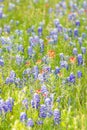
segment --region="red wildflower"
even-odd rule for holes
[[[76,62],[76,58],[75,57],[71,57],[70,60],[71,63],[75,63]]]

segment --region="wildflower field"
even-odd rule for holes
[[[87,130],[87,0],[0,0],[0,130]]]

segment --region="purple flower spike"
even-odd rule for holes
[[[22,112],[20,116],[20,120],[21,122],[25,122],[27,120],[27,116],[25,112]]]
[[[46,86],[44,85],[42,86],[41,87],[41,91],[43,94],[48,92]]]
[[[69,78],[69,82],[74,83],[75,83],[75,77],[73,73],[71,73]]]
[[[73,54],[76,55],[78,54],[77,48],[73,48]]]
[[[28,47],[28,54],[31,58],[32,57],[33,51],[32,47],[30,47],[32,46]]]
[[[72,34],[72,29],[68,29],[68,34],[71,38]]]
[[[51,106],[51,99],[50,98],[46,98],[45,101],[46,106]]]
[[[46,118],[47,114],[47,109],[45,105],[43,105],[45,104],[41,105],[40,110],[40,116],[39,114],[40,118]]]
[[[80,37],[79,36],[78,41],[81,47],[82,45],[82,37]]]
[[[55,19],[54,22],[55,26],[58,27],[59,23],[60,25],[59,19]]]
[[[29,127],[33,127],[34,125],[34,123],[32,119],[30,117],[27,122],[27,126]]]
[[[80,21],[78,20],[76,20],[76,24],[75,22],[76,26],[80,26]]]
[[[22,101],[22,105],[27,109],[28,109],[28,101],[29,100],[25,99]]]
[[[54,112],[53,116],[54,114],[54,122],[56,125],[60,123],[60,121],[61,115],[59,110],[55,109]]]
[[[83,59],[82,54],[78,54],[77,61],[78,59],[78,65],[82,65],[83,63]]]
[[[42,31],[43,31],[42,27],[38,27],[38,35],[41,36],[42,35]]]
[[[77,72],[77,77],[80,78],[82,77],[82,72],[80,71]]]
[[[4,11],[0,10],[0,20],[3,16],[3,12]]]
[[[3,59],[0,59],[0,66],[3,66],[4,64],[4,63]]]
[[[78,29],[76,27],[74,30],[74,37],[78,37]]]
[[[86,48],[85,47],[81,47],[82,54],[85,54],[86,52]]]
[[[23,52],[24,52],[23,44],[22,46],[21,43],[18,47],[18,51]]]
[[[42,125],[43,123],[43,121],[39,120],[37,122],[38,125]]]
[[[33,108],[39,109],[38,108],[40,105],[40,98],[38,94],[36,93],[34,93],[33,100],[31,100],[32,109]]]
[[[87,34],[86,36],[86,33],[82,33],[82,39],[86,38]]]
[[[61,68],[57,67],[55,69],[55,74],[56,74],[60,73],[60,69]]]
[[[38,103],[40,102],[40,98],[38,94],[36,93],[34,93],[33,100]]]
[[[0,2],[3,2],[5,0],[0,0]]]

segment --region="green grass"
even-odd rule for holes
[[[31,79],[27,78],[27,83],[22,87],[24,88],[18,88],[13,84],[9,85],[5,84],[5,83],[2,78],[2,74],[0,71],[0,86],[2,93],[0,93],[0,98],[3,98],[5,101],[8,97],[12,97],[14,100],[14,104],[12,112],[7,113],[6,116],[0,116],[0,130],[54,130],[87,130],[87,76],[87,52],[84,56],[85,65],[83,67],[76,64],[70,66],[69,70],[63,69],[61,71],[62,75],[63,76],[57,79],[56,80],[55,75],[51,74],[49,80],[45,83],[50,93],[55,93],[54,98],[54,102],[53,109],[57,108],[58,106],[60,107],[61,113],[61,123],[58,125],[54,125],[53,118],[46,118],[43,125],[39,126],[36,123],[33,128],[29,128],[24,125],[24,124],[20,122],[20,113],[25,110],[29,118],[33,118],[34,122],[36,122],[38,117],[38,111],[34,109],[32,109],[30,105],[28,110],[22,107],[22,100],[28,97],[29,103],[32,98],[32,94],[30,93],[31,87],[34,91],[34,92],[38,89],[40,89],[41,85],[39,81],[37,80],[35,81],[31,76]],[[24,47],[24,53],[22,53],[18,52],[18,53],[30,62],[30,68],[31,68],[35,65],[37,60],[40,59],[47,54],[49,50],[55,50],[56,56],[55,58],[50,60],[48,65],[53,69],[57,66],[59,66],[60,59],[59,56],[60,53],[64,53],[65,56],[72,56],[72,53],[73,47],[69,46],[70,39],[66,41],[64,40],[63,36],[59,35],[58,38],[58,43],[54,45],[51,45],[47,43],[46,36],[49,35],[50,28],[54,28],[53,21],[55,19],[55,15],[54,11],[53,13],[49,15],[48,12],[48,8],[51,7],[55,10],[55,4],[57,4],[59,0],[49,0],[48,5],[42,0],[36,4],[33,3],[32,0],[20,0],[20,3],[16,3],[15,0],[4,0],[3,5],[4,3],[4,12],[8,17],[4,19],[0,19],[0,27],[4,28],[4,25],[10,25],[11,27],[11,33],[9,34],[3,32],[1,36],[8,37],[12,34],[15,38],[12,40],[13,44],[22,44]],[[34,62],[33,59],[29,59],[28,52],[27,54],[27,49],[29,45],[29,41],[28,40],[31,35],[32,34],[27,34],[27,29],[33,25],[35,26],[35,31],[37,35],[37,29],[39,25],[43,20],[45,22],[43,30],[43,35],[42,37],[44,40],[45,51],[41,54],[38,46],[35,47],[36,53]],[[16,75],[22,79],[22,74],[25,69],[28,68],[25,64],[24,62],[19,66],[16,64],[15,57],[17,54],[16,50],[11,52],[12,53],[8,53],[4,47],[4,52],[0,55],[1,56],[3,55],[5,63],[4,67],[0,67],[0,70],[3,71],[4,78],[6,79],[7,76],[9,76],[11,70],[15,71]],[[75,85],[73,85],[69,86],[68,84],[62,85],[61,83],[62,79],[68,77],[72,71],[76,75],[78,70],[81,70],[84,76],[80,79],[76,79],[76,81]],[[70,13],[70,9],[68,8],[64,16],[60,17],[57,17],[60,19],[60,23],[64,26],[62,27],[71,28],[72,30],[76,27],[72,23],[68,21],[68,14]],[[87,30],[85,27],[87,23],[81,19],[85,17],[87,21],[87,16],[84,12],[83,15],[77,15],[78,20],[80,18],[81,26],[79,27],[80,37],[83,32],[87,34]],[[76,39],[72,36],[71,39],[75,44],[77,48],[79,53],[81,53],[81,50],[78,43],[78,40]],[[15,3],[17,5],[16,6],[12,11],[8,11],[8,8],[9,2]],[[22,30],[23,34],[19,37],[15,32],[16,29]],[[57,104],[56,100],[56,98],[62,96],[60,103],[60,105]],[[85,38],[83,42],[83,46],[87,48],[87,38]],[[39,67],[41,69],[44,65],[43,61]],[[71,101],[70,105],[68,105],[69,98]],[[20,21],[18,25],[16,25],[16,21]],[[67,5],[69,4],[69,0],[66,0]],[[82,0],[78,2],[81,4],[84,1]],[[0,42],[0,48],[3,48],[3,47]],[[13,23],[9,22],[14,19]],[[41,103],[43,103],[43,99],[41,99]],[[25,93],[22,92],[22,90],[25,90]],[[51,87],[56,86],[54,89]],[[22,40],[20,40],[20,37],[22,37]],[[10,58],[13,56],[13,59]]]

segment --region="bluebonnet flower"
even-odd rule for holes
[[[83,1],[83,8],[86,9],[87,9],[87,1]]]
[[[71,38],[72,34],[72,29],[69,28],[68,30],[68,34]]]
[[[31,101],[31,103],[32,107],[38,109],[38,108],[40,105],[40,98],[38,94],[36,93],[34,93],[33,98]]]
[[[9,77],[9,83],[13,83],[14,82],[14,78]]]
[[[57,43],[58,39],[58,37],[59,36],[55,35],[53,37],[53,43]]]
[[[20,116],[20,120],[21,122],[25,122],[27,120],[27,116],[25,112],[21,112]]]
[[[34,75],[34,79],[37,79],[38,77],[38,73],[37,72],[33,73]]]
[[[60,61],[60,67],[62,68],[66,68],[68,71],[69,66],[67,62],[68,61]]]
[[[59,19],[54,19],[54,24],[57,28],[59,24],[60,24]]]
[[[43,105],[45,104],[41,105],[40,110],[40,115],[39,113],[40,118],[46,118],[47,114],[47,109],[45,105]]]
[[[77,28],[75,28],[74,31],[74,37],[78,37],[79,35],[79,33]]]
[[[39,42],[39,36],[35,35],[34,38],[35,43],[38,44]]]
[[[10,72],[10,78],[15,78],[16,76],[15,72],[12,70]]]
[[[86,38],[87,34],[86,36],[86,33],[82,33],[82,39]]]
[[[82,77],[82,72],[80,71],[77,72],[77,77],[80,78]]]
[[[75,26],[80,26],[80,21],[78,20],[76,20],[75,24],[77,25]]]
[[[3,111],[4,101],[1,97],[0,99],[0,115],[1,115]]]
[[[38,66],[34,66],[33,70],[34,78],[35,79],[39,78],[38,77],[39,71]]]
[[[78,10],[78,14],[82,15],[84,12],[84,8],[82,8]]]
[[[5,25],[4,28],[4,32],[10,33],[10,26],[9,25]]]
[[[29,37],[30,46],[32,46],[33,47],[39,43],[39,36],[35,35],[32,37],[33,36]]]
[[[18,87],[20,84],[20,78],[16,78],[15,76],[15,85]]]
[[[3,16],[3,12],[4,11],[0,10],[0,20]]]
[[[38,80],[41,80],[39,81],[44,82],[45,79],[44,74],[38,74]]]
[[[10,72],[10,76],[6,78],[6,84],[13,83],[15,81],[16,75],[14,71],[13,70]]]
[[[46,106],[51,106],[51,99],[50,98],[46,98],[45,101]]]
[[[28,99],[24,99],[22,102],[22,104],[27,110],[28,108]]]
[[[53,11],[53,8],[49,8],[49,10],[48,11],[50,15]]]
[[[8,52],[11,52],[12,48],[11,46],[12,45],[6,47],[6,48]]]
[[[35,46],[34,42],[34,38],[31,36],[30,38],[29,36],[30,47],[28,47],[32,49],[33,46]]]
[[[60,103],[61,99],[59,96],[56,101]]]
[[[26,68],[28,69],[24,70],[23,75],[30,75],[31,73],[31,69],[30,68]]]
[[[77,48],[73,48],[73,54],[76,55],[78,54]]]
[[[59,110],[57,109],[55,109],[53,114],[54,116],[54,122],[56,125],[60,123],[61,115]]]
[[[42,120],[38,120],[37,123],[38,125],[42,125],[43,123],[43,121]]]
[[[33,127],[34,126],[34,122],[30,117],[27,121],[27,126],[29,127]]]
[[[16,55],[16,62],[19,66],[23,61],[23,57],[19,56],[21,55]]]
[[[42,39],[39,40],[40,46],[40,51],[43,52],[44,50],[44,40]]]
[[[41,91],[43,94],[48,92],[48,91],[45,85],[42,85],[41,87]]]
[[[86,52],[86,47],[81,47],[82,54],[85,54]]]
[[[31,46],[29,47],[28,48],[28,54],[31,58],[32,57],[33,51],[32,46]]]
[[[63,30],[63,28],[61,24],[60,24],[57,26],[58,32],[62,32]]]
[[[23,30],[20,30],[16,29],[15,32],[18,36],[22,35],[23,34]]]
[[[54,35],[58,35],[58,30],[59,29],[55,28],[51,30],[50,33],[50,38],[53,38]]]
[[[12,98],[8,98],[5,103],[7,105],[8,109],[8,111],[12,111],[13,106],[14,104],[14,100]]]
[[[75,76],[72,72],[69,77],[69,82],[74,83],[75,83]]]
[[[9,77],[7,77],[5,82],[6,82],[7,85],[10,81]]]
[[[38,75],[39,71],[38,66],[36,64],[33,68],[33,71],[37,73]]]
[[[18,47],[18,51],[23,52],[24,52],[23,44],[22,46],[21,43]]]
[[[5,0],[0,0],[0,2],[3,2]]]
[[[61,2],[62,4],[62,8],[65,9],[67,8],[66,2],[65,1]]]
[[[17,19],[16,24],[16,25],[20,25],[18,24],[20,23]]]
[[[0,66],[4,66],[4,60],[2,59],[0,59]]]
[[[40,101],[40,98],[38,94],[36,93],[34,93],[33,100],[37,103],[41,102]]]
[[[46,98],[45,100],[45,104],[47,108],[47,116],[50,117],[51,117],[53,113],[51,107],[52,109],[52,102],[51,98]]]
[[[31,100],[32,109],[33,108],[35,108],[35,105],[34,100]]]
[[[60,60],[64,60],[64,54],[62,53],[60,53]]]
[[[82,54],[78,54],[77,58],[78,64],[78,65],[82,65],[83,63],[83,59]]]
[[[64,34],[64,40],[68,40],[69,38],[68,34]]]
[[[38,28],[38,35],[41,36],[42,34],[43,29],[42,28],[40,25]]]
[[[9,98],[5,101],[2,99],[0,99],[0,114],[3,114],[3,111],[6,115],[7,112],[12,111],[13,105],[14,105],[14,101],[11,97]]]
[[[8,111],[8,107],[6,103],[4,101],[4,103],[2,107],[2,114],[4,111],[5,115]]]
[[[60,73],[60,69],[61,68],[57,67],[55,69],[55,74],[56,74]]]
[[[76,19],[76,15],[77,14],[73,13],[68,15],[68,19],[71,21],[74,21]]]
[[[80,38],[79,36],[78,41],[81,47],[83,40],[81,36]]]

